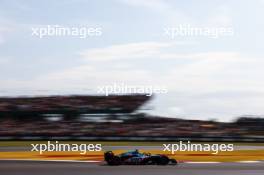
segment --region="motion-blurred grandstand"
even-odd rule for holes
[[[60,96],[38,97],[10,97],[0,98],[0,140],[7,140],[36,139],[36,140],[55,139],[65,140],[69,139],[74,140],[155,140],[159,141],[180,140],[215,141],[229,141],[264,142],[264,118],[254,118],[245,116],[232,123],[227,123],[212,121],[188,120],[177,118],[169,118],[149,115],[145,113],[139,113],[138,109],[152,98],[142,94],[131,95],[93,96]]]

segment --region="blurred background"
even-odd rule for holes
[[[223,141],[228,142],[232,141],[243,142],[264,142],[264,119],[257,116],[241,116],[232,122],[219,122],[212,120],[189,120],[178,117],[170,118],[163,116],[157,116],[144,113],[140,109],[144,108],[145,103],[149,103],[152,98],[143,94],[137,94],[133,95],[87,96],[59,96],[37,97],[0,98],[0,140],[71,140],[128,141],[182,141],[186,140],[197,141]]]
[[[263,122],[264,118],[264,56],[263,52],[264,22],[261,18],[264,14],[264,0],[257,0],[253,2],[232,0],[179,1],[159,0],[146,1],[136,0],[105,0],[95,1],[73,0],[54,1],[50,0],[39,2],[32,0],[23,1],[15,0],[0,0],[0,140],[39,139],[116,140],[174,140],[227,141],[263,142],[264,136]],[[108,87],[115,84],[131,87],[143,87],[143,92],[135,93],[126,92],[105,94],[99,92],[100,87]],[[151,96],[146,95],[148,87],[165,89],[162,93],[153,92]]]

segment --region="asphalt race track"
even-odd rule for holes
[[[155,166],[151,165],[147,166],[108,166],[101,163],[67,162],[56,162],[22,161],[18,161],[7,160],[3,161],[0,161],[0,174],[7,175],[264,175],[264,162],[256,163],[222,163],[216,164],[212,163],[202,164],[187,164],[183,163],[176,166]]]

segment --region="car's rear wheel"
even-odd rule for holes
[[[112,166],[121,165],[121,161],[120,157],[116,156],[113,156],[112,159],[107,162],[109,166],[110,165],[114,165]]]

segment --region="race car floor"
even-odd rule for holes
[[[4,160],[0,162],[0,173],[4,175],[47,175],[45,174],[52,175],[113,175],[166,175],[197,175],[195,174],[202,175],[264,175],[264,162],[240,163],[188,163],[182,163],[176,166],[156,166],[152,165],[142,166],[109,166],[102,163],[71,162],[56,162],[34,161],[22,161]]]

